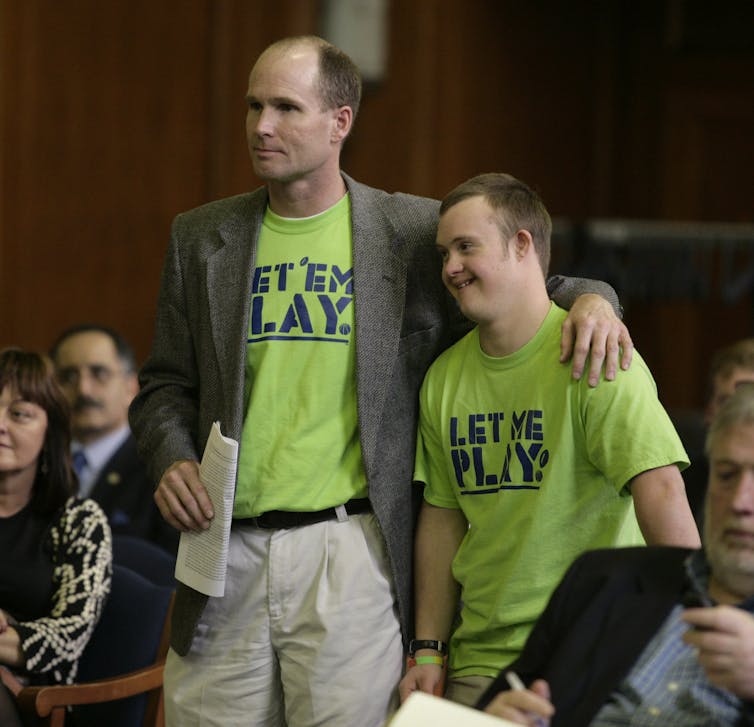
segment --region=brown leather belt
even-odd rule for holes
[[[248,526],[266,529],[287,529],[304,526],[324,521],[338,519],[337,511],[335,507],[313,512],[300,512],[275,510],[266,512],[252,518],[233,518],[233,526]],[[371,505],[368,498],[350,500],[344,504],[346,514],[353,515],[371,511]]]

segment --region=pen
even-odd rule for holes
[[[515,672],[511,671],[507,671],[505,675],[507,681],[511,689],[516,691],[520,691],[525,690],[525,686],[521,680]]]

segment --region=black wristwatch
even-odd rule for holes
[[[420,640],[412,639],[409,644],[409,650],[408,652],[410,657],[414,657],[417,651],[421,649],[433,649],[443,655],[447,654],[448,648],[447,643],[439,640]]]

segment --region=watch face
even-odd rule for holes
[[[421,649],[432,649],[444,655],[447,651],[447,646],[444,641],[436,640],[412,640],[409,645],[409,656],[414,656],[415,652]]]

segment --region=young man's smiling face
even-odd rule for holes
[[[443,261],[442,275],[444,284],[457,301],[463,314],[473,321],[480,324],[495,321],[505,310],[505,299],[511,292],[512,277],[514,262],[511,253],[511,240],[504,240],[500,227],[499,217],[483,197],[477,196],[463,200],[446,211],[440,218],[437,235],[437,246]]]

